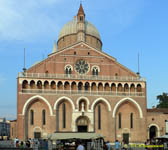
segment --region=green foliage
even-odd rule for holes
[[[168,108],[168,93],[163,93],[162,95],[158,95],[157,98],[158,101],[159,99],[159,105],[158,103],[157,108]]]

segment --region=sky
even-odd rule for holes
[[[147,107],[150,108],[157,105],[158,101],[155,97],[164,92],[168,92],[168,29],[168,0],[82,0],[83,7],[88,21],[95,25],[99,32],[103,43],[103,51],[116,58],[118,62],[130,69],[134,72],[138,72],[138,54],[139,52],[140,75],[146,79],[147,83]],[[45,59],[52,51],[54,40],[58,40],[59,31],[60,31],[64,24],[73,19],[79,8],[80,0],[29,0],[25,1],[21,0],[0,0],[0,80],[0,117],[5,117],[8,119],[16,119],[17,103],[17,78],[18,72],[22,72],[24,65],[24,47],[26,50],[26,68],[28,68],[38,61]]]

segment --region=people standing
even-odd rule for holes
[[[26,143],[26,148],[30,148],[30,144],[31,145],[29,140],[27,140]]]
[[[111,146],[109,141],[108,140],[106,144],[107,146],[107,150],[111,150]]]
[[[115,150],[119,150],[120,146],[120,143],[117,139],[115,142]]]
[[[84,146],[80,143],[82,142],[80,142],[77,148],[77,150],[85,150]]]
[[[19,146],[19,149],[23,150],[24,148],[24,142],[22,140]]]

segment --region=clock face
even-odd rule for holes
[[[86,61],[81,59],[82,60],[78,60],[75,65],[75,69],[77,73],[78,72],[80,74],[86,74],[89,70],[89,65]]]

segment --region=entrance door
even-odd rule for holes
[[[34,132],[34,138],[37,139],[41,138],[41,132]]]
[[[157,132],[157,128],[155,126],[151,126],[150,129],[149,138],[152,139],[156,137],[157,135],[156,134]]]
[[[124,133],[123,136],[123,141],[128,144],[129,142],[129,134],[128,133]]]
[[[88,128],[87,126],[78,126],[78,132],[87,132]]]

